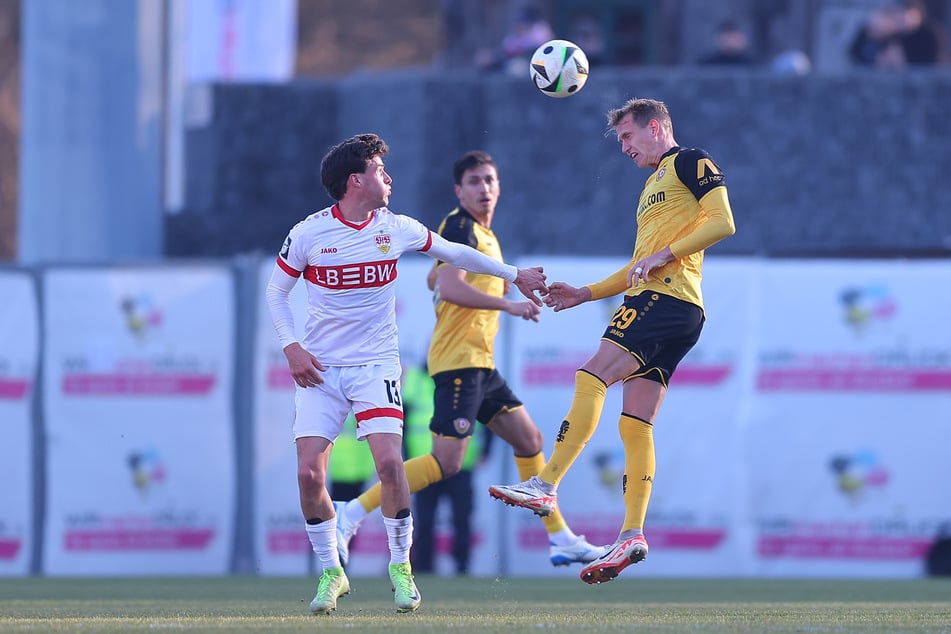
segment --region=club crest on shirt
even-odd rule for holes
[[[381,252],[385,254],[389,251],[391,242],[391,238],[389,234],[381,233],[375,237],[376,245]]]
[[[666,172],[666,167],[662,167],[657,173],[655,179],[655,181],[659,181],[662,179]]]
[[[471,423],[468,419],[462,418],[458,418],[453,421],[453,425],[457,433],[461,435],[466,435],[471,427]]]

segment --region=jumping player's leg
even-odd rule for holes
[[[552,454],[544,468],[538,475],[541,480],[556,487],[579,455],[597,427],[604,403],[607,387],[633,373],[640,365],[638,359],[628,351],[609,341],[602,340],[595,355],[576,372],[576,384],[572,404],[557,434]]]
[[[667,391],[666,387],[660,382],[644,378],[634,378],[624,383],[623,410],[619,422],[619,430],[624,448],[625,462],[624,491],[625,517],[620,534],[642,534],[653,483],[656,463],[653,436],[653,424]]]

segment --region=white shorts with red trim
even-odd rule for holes
[[[378,433],[402,434],[403,424],[402,396],[400,383],[401,369],[400,364],[391,364],[354,366],[331,366],[321,373],[323,383],[315,387],[296,389],[296,414],[293,428],[294,438],[317,436],[334,441],[341,432],[348,413],[352,408],[357,422],[356,438],[363,439],[369,434]]]

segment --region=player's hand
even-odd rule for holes
[[[324,382],[320,372],[325,371],[325,367],[318,361],[316,357],[301,347],[297,342],[289,345],[284,349],[284,353],[287,359],[290,371],[297,385],[303,388],[313,387]]]
[[[520,292],[537,306],[542,306],[542,300],[534,293],[537,291],[543,296],[548,295],[548,289],[545,283],[546,278],[542,267],[529,267],[531,268],[518,269],[517,276],[514,282]]]
[[[675,259],[669,247],[665,247],[664,249],[645,258],[637,260],[628,272],[627,281],[629,287],[637,287],[642,280],[646,284],[650,271],[660,267]]]
[[[519,301],[521,302],[509,301],[506,310],[507,313],[527,320],[538,322],[541,309],[538,305],[530,301]]]
[[[549,292],[544,299],[545,304],[550,307],[556,312],[579,305],[591,300],[591,291],[588,287],[577,288],[569,284],[562,282],[555,282],[548,287]]]

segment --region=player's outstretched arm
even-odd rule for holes
[[[537,306],[542,306],[542,299],[534,293],[538,292],[543,296],[547,295],[549,291],[545,283],[546,278],[542,267],[530,267],[525,269],[518,269],[518,273],[514,281],[514,283],[522,294],[530,300]]]
[[[537,291],[544,296],[547,292],[544,273],[541,267],[532,267],[524,269],[518,269],[512,265],[491,258],[469,246],[449,241],[437,234],[431,232],[431,243],[425,251],[430,257],[447,262],[459,268],[476,273],[491,275],[513,282],[525,296],[538,306],[542,305],[542,299],[534,293]]]
[[[556,282],[548,286],[548,293],[544,298],[545,304],[550,307],[556,312],[582,304],[592,299],[591,290],[587,287],[578,288],[563,282]]]

